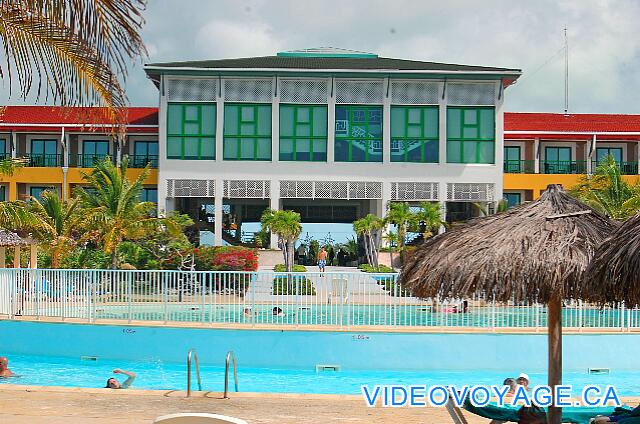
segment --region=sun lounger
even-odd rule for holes
[[[236,418],[220,415],[204,413],[175,413],[177,414],[164,415],[156,418],[153,423],[156,424],[248,424],[246,421]]]

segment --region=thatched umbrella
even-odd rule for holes
[[[550,185],[538,200],[511,209],[507,212],[473,220],[425,242],[408,260],[401,272],[400,282],[414,294],[421,297],[436,298],[468,297],[480,293],[492,295],[499,301],[529,301],[548,304],[549,386],[561,385],[562,371],[562,331],[561,314],[562,300],[574,297],[580,290],[584,272],[596,249],[615,228],[614,223],[591,208],[564,193],[560,186]],[[560,408],[549,408],[548,423],[560,423],[561,413]]]
[[[15,233],[4,229],[0,229],[0,268],[4,268],[6,266],[5,261],[6,247],[14,247],[14,267],[19,268],[20,266],[20,248],[23,246],[32,245],[32,252],[31,256],[33,262],[35,247],[35,243],[30,240],[24,239]]]
[[[640,304],[640,213],[626,221],[597,249],[594,257],[585,274],[585,280],[581,297],[602,304],[612,302],[624,301],[627,306],[632,307]]]

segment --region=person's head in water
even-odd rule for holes
[[[120,389],[121,386],[118,380],[112,377],[108,379],[106,384],[106,388],[115,389]]]
[[[283,310],[279,307],[274,307],[272,311],[272,313],[274,316],[278,316],[282,314],[283,312]]]
[[[509,388],[508,392],[506,393],[515,393],[515,391],[517,387],[517,383],[515,379],[513,378],[506,378],[503,383],[504,386],[508,386]]]
[[[2,371],[6,369],[8,369],[8,358],[6,357],[0,357],[0,371]]]

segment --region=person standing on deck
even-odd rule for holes
[[[326,262],[326,261],[328,254],[324,247],[322,247],[319,252],[317,256],[318,262],[318,266],[321,273],[325,272]]]

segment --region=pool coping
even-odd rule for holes
[[[186,391],[172,390],[133,389],[119,390],[100,388],[91,388],[56,386],[40,386],[5,384],[0,384],[0,393],[5,392],[33,392],[56,393],[95,394],[110,396],[147,396],[160,397],[181,398],[187,401],[190,399],[210,399],[225,400],[222,392],[204,391],[192,391],[190,397],[186,397]],[[240,398],[259,398],[266,399],[271,398],[284,399],[313,399],[329,401],[364,401],[362,395],[338,394],[319,394],[297,393],[263,392],[230,392],[227,399]],[[640,396],[620,396],[620,400],[625,404],[633,405],[640,404]]]
[[[5,315],[0,317],[0,321],[65,324],[95,325],[108,326],[131,327],[178,328],[210,329],[225,330],[283,331],[297,331],[363,333],[381,333],[434,334],[440,333],[447,334],[532,334],[545,335],[547,331],[546,327],[528,328],[513,327],[491,328],[465,327],[447,327],[387,326],[355,326],[315,325],[263,324],[182,322],[178,321],[150,321],[134,320],[130,321],[122,320],[104,319],[89,321],[85,319],[75,318],[19,316],[9,317]],[[580,328],[570,327],[563,329],[563,335],[586,334],[592,335],[601,334],[640,334],[640,328]]]

